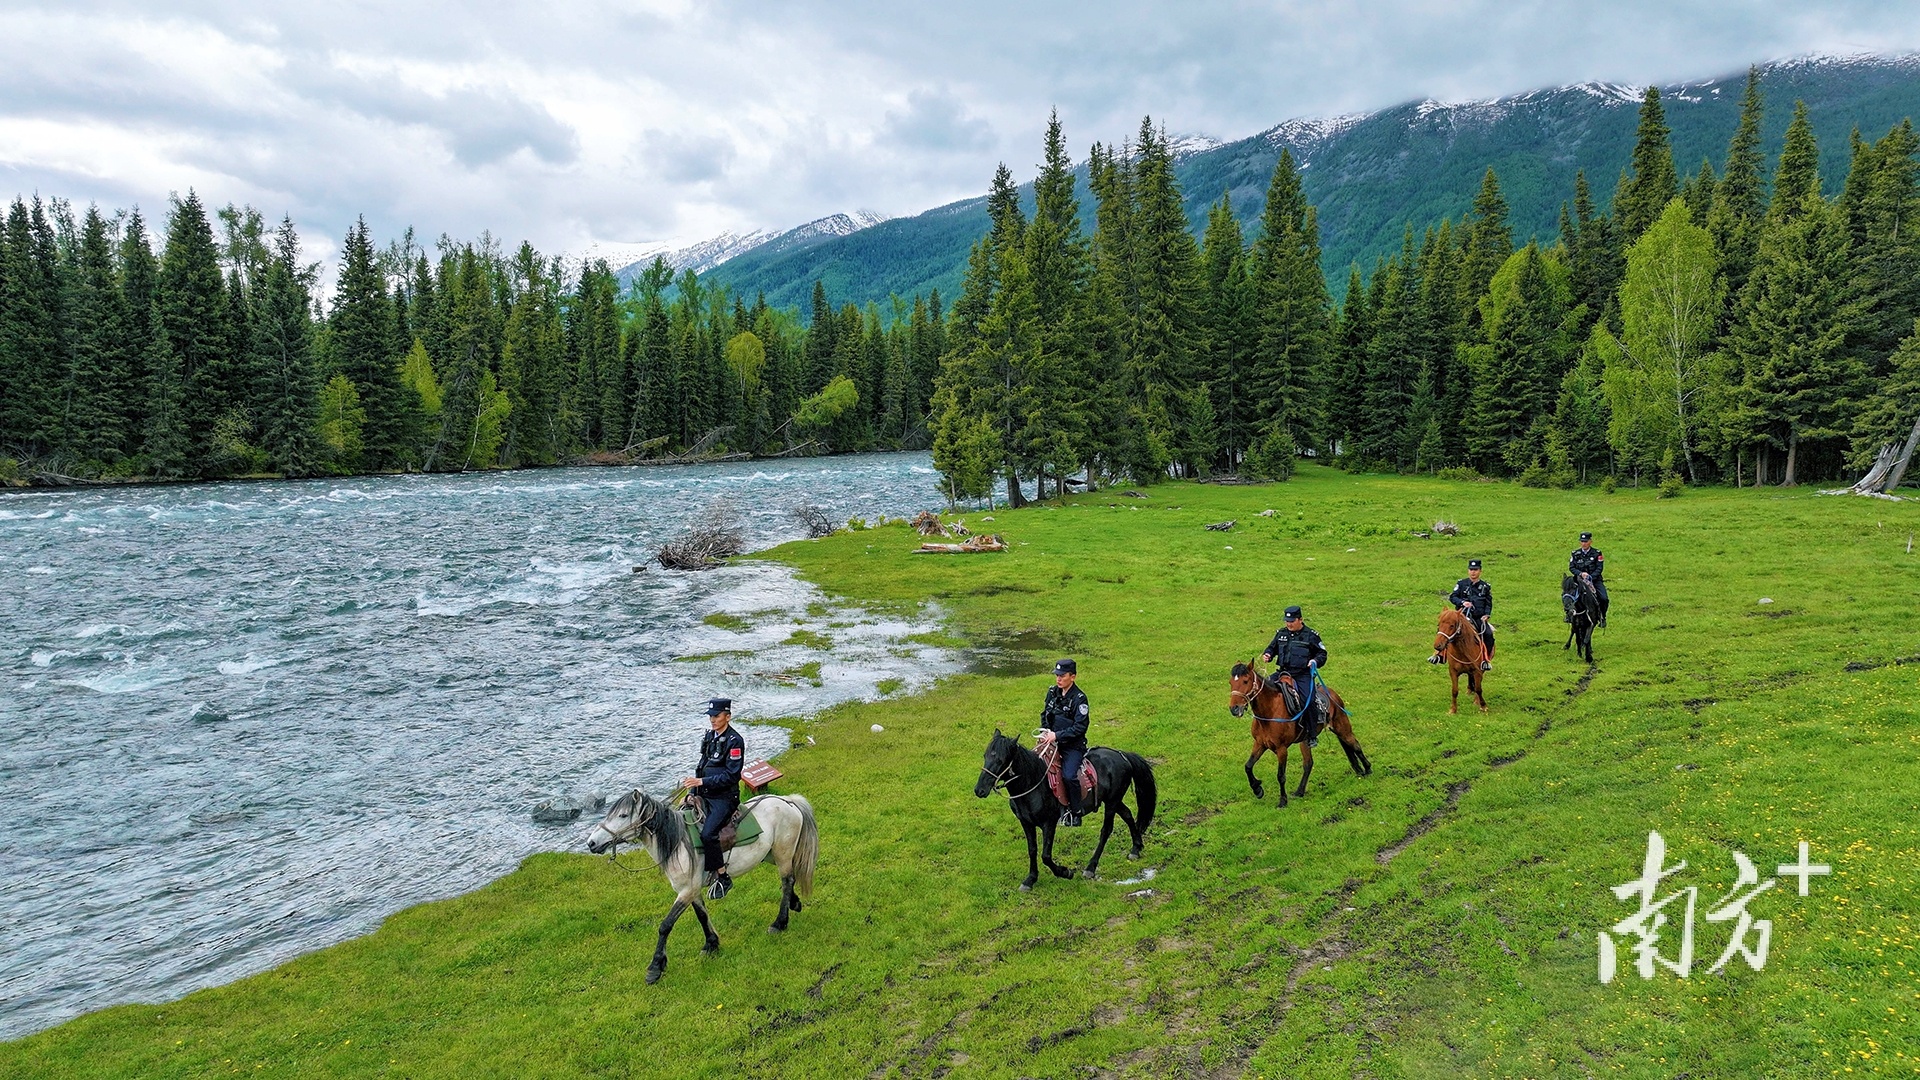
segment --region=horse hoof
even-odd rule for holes
[[[645,982],[649,986],[657,983],[663,975],[663,968],[650,966],[646,971]]]
[[[1081,877],[1088,880],[1094,880],[1096,876],[1096,871],[1092,868],[1086,868],[1081,871]]]
[[[1134,849],[1128,853],[1126,857],[1130,860],[1137,860],[1141,858],[1143,852],[1139,849]]]
[[[769,926],[768,931],[770,933],[782,933],[788,928],[783,924],[777,923]]]
[[[703,954],[710,955],[717,954],[720,950],[720,944],[716,941],[709,943],[702,948]]]
[[[1022,883],[1019,887],[1019,891],[1024,892],[1031,892],[1033,885],[1030,883]]]
[[[802,909],[802,902],[797,896],[790,900],[790,909],[794,912],[800,912]]]

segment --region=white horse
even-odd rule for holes
[[[712,927],[702,899],[703,863],[698,844],[689,844],[680,812],[636,789],[614,802],[603,820],[588,833],[587,847],[592,854],[615,854],[621,843],[634,843],[644,848],[664,873],[675,892],[675,900],[659,929],[656,951],[645,977],[648,984],[657,982],[666,968],[666,942],[677,920],[690,905],[696,913],[706,937],[704,952],[717,952],[720,942]],[[782,892],[779,913],[769,930],[785,931],[790,913],[802,910],[801,897],[810,897],[818,850],[818,831],[811,805],[803,796],[762,795],[745,803],[763,830],[757,839],[726,852],[726,866],[730,875],[741,875],[771,856],[782,877]]]

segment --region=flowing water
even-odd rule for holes
[[[368,931],[400,907],[473,889],[537,850],[578,849],[587,823],[541,824],[532,811],[543,803],[641,786],[662,793],[692,768],[709,695],[732,696],[752,758],[784,749],[785,729],[751,724],[753,717],[807,714],[835,701],[876,697],[882,680],[914,680],[958,669],[956,656],[906,640],[932,623],[836,608],[782,566],[744,563],[701,574],[633,568],[720,498],[757,548],[801,535],[790,508],[810,501],[834,519],[907,514],[938,501],[924,455],[877,455],[777,463],[115,489],[0,495],[0,1037],[15,1037],[109,1003],[166,1000]]]

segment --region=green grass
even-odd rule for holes
[[[751,627],[750,621],[742,616],[725,612],[715,612],[704,616],[701,621],[706,625],[737,632],[745,631]]]
[[[989,733],[1032,729],[1048,677],[954,676],[929,692],[829,710],[781,761],[785,789],[813,799],[823,828],[818,893],[784,936],[766,935],[778,885],[765,870],[748,875],[714,914],[724,951],[702,959],[697,928],[678,930],[664,983],[639,983],[668,897],[662,880],[577,854],[544,854],[476,893],[398,913],[375,934],[168,1005],[114,1007],[0,1048],[0,1076],[806,1076],[1691,1077],[1911,1075],[1919,1068],[1920,795],[1915,687],[1920,566],[1905,549],[1920,507],[1799,492],[1569,493],[1408,478],[1352,477],[1309,467],[1288,484],[1262,487],[1161,486],[1148,501],[1095,494],[997,517],[1009,554],[945,559],[907,555],[919,538],[897,525],[776,551],[838,598],[893,606],[937,600],[958,637],[988,647],[1016,632],[1071,645],[1095,712],[1094,741],[1143,752],[1158,764],[1163,806],[1139,865],[1111,847],[1099,881],[1045,879],[1023,895],[1024,847],[1004,801],[970,794]],[[1631,912],[1607,888],[1636,876],[1650,828],[1689,866],[1667,888],[1698,886],[1700,914],[1733,885],[1735,848],[1771,875],[1804,838],[1834,871],[1801,900],[1787,878],[1750,906],[1774,926],[1767,967],[1707,975],[1730,929],[1697,916],[1694,977],[1596,979],[1596,933]],[[1284,810],[1246,791],[1247,724],[1226,714],[1226,667],[1260,649],[1289,602],[1329,641],[1328,678],[1349,700],[1376,773],[1357,779],[1338,753],[1322,753],[1307,795]],[[1501,641],[1488,715],[1447,716],[1444,675],[1425,664],[1441,596],[1472,555],[1487,559]],[[1557,582],[1582,527],[1607,551],[1615,612],[1591,674],[1562,651]],[[1062,859],[1085,861],[1096,833],[1063,831]],[[1460,523],[1460,538],[1413,538],[1440,517]],[[1119,884],[1150,866],[1152,883]]]

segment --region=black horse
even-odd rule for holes
[[[982,799],[1004,788],[1013,812],[1024,828],[1029,856],[1029,872],[1019,889],[1029,891],[1038,878],[1038,859],[1059,878],[1071,878],[1072,869],[1054,862],[1052,852],[1056,824],[1063,810],[1047,783],[1045,766],[1038,755],[997,729],[984,754],[982,771],[974,793]],[[1141,855],[1144,836],[1153,819],[1157,796],[1152,766],[1138,754],[1095,746],[1085,756],[1094,766],[1098,789],[1090,797],[1106,810],[1098,844],[1082,874],[1093,879],[1117,814],[1130,829],[1132,846],[1127,858],[1136,860]],[[1130,786],[1135,790],[1139,816],[1137,820],[1122,800]],[[1044,833],[1044,846],[1036,851],[1036,827]]]
[[[1600,604],[1598,596],[1591,584],[1571,575],[1565,575],[1563,579],[1562,599],[1566,620],[1570,626],[1569,639],[1563,650],[1578,644],[1577,654],[1590,665],[1594,664],[1592,645],[1592,633],[1599,620]]]

